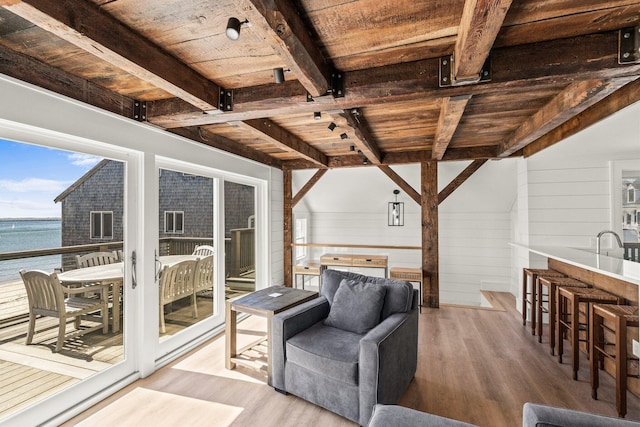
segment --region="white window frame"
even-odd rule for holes
[[[164,211],[164,229],[165,233],[170,234],[184,234],[184,211]],[[181,218],[180,224],[181,224],[179,232],[175,230],[177,230],[176,223],[177,225],[176,218],[179,214]],[[172,214],[172,221],[168,221],[168,216]],[[171,222],[172,227],[170,230],[167,223]]]
[[[294,243],[299,244],[304,244],[308,243],[308,219],[305,217],[296,217],[294,231],[295,229]],[[306,246],[295,246],[295,257],[297,262],[301,261],[307,258],[308,251]],[[299,230],[302,232],[299,236]]]
[[[90,211],[90,239],[95,240],[113,240],[114,236],[114,230],[113,211]],[[97,214],[100,218],[100,235],[94,235],[94,219]],[[110,235],[105,234],[105,223],[104,219],[105,215],[111,215],[110,228]]]

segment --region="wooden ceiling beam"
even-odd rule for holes
[[[432,156],[434,160],[440,160],[442,159],[463,115],[467,104],[471,98],[470,94],[454,97],[444,97],[441,108],[432,151]]]
[[[345,98],[335,98],[331,95],[314,98],[314,102],[307,102],[305,89],[297,81],[287,85],[272,85],[234,90],[234,110],[208,115],[174,106],[175,118],[159,107],[165,114],[157,118],[152,111],[148,111],[148,121],[165,128],[220,123],[281,115],[355,108],[386,103],[422,99],[426,100],[447,97],[478,95],[497,92],[503,89],[524,88],[531,90],[553,83],[565,82],[570,83],[581,80],[608,79],[626,77],[636,78],[640,73],[640,64],[618,64],[617,59],[618,32],[614,31],[526,45],[500,48],[492,50],[492,81],[471,85],[464,85],[445,88],[439,88],[439,59],[431,59],[349,72],[345,74]],[[161,104],[170,101],[157,101]]]
[[[283,169],[283,162],[280,160],[262,152],[222,136],[213,133],[201,127],[191,127],[189,128],[179,128],[168,130],[170,132],[223,151],[279,169]]]
[[[180,98],[202,110],[216,110],[219,105],[219,86],[197,73],[191,68],[103,11],[97,4],[83,0],[52,1],[48,0],[24,0],[7,2],[2,7],[111,64]]]
[[[311,161],[318,167],[326,168],[328,161],[327,156],[315,148],[305,142],[295,135],[280,126],[271,120],[266,119],[256,119],[232,124],[240,127],[247,131],[256,134],[261,138],[266,138],[279,148],[289,152],[293,152],[307,160]]]
[[[322,177],[326,173],[328,169],[319,169],[295,195],[292,200],[292,208],[296,206],[300,201]]]
[[[378,146],[365,119],[360,110],[356,109],[342,111],[339,115],[346,119],[347,123],[354,131],[356,138],[354,144],[358,150],[359,149],[369,162],[375,165],[381,164],[382,155]]]
[[[331,67],[318,47],[311,37],[311,33],[293,3],[289,0],[249,0],[254,7],[245,10],[252,25],[261,28],[266,40],[289,67],[298,80],[313,97],[325,95],[330,87]]]
[[[507,157],[516,152],[550,131],[604,98],[620,87],[621,83],[612,83],[606,84],[601,80],[586,80],[575,82],[569,85],[533,115],[526,120],[505,140],[499,144],[499,157]]]
[[[378,168],[384,173],[395,183],[408,195],[419,205],[421,205],[421,194],[417,191],[399,175],[388,165],[378,165]]]
[[[479,160],[475,160],[469,165],[455,178],[442,190],[438,194],[438,204],[442,203],[445,199],[451,195],[456,189],[476,172],[483,164],[487,162],[487,159],[481,159]]]
[[[134,100],[119,94],[87,80],[23,54],[11,50],[0,45],[0,73],[4,74],[76,100],[128,118],[134,118]]]
[[[482,68],[489,54],[511,4],[512,0],[466,0],[464,6],[454,52],[453,68],[454,82],[478,82]]]
[[[529,157],[569,137],[606,118],[612,114],[628,106],[640,101],[640,78],[634,81],[625,85],[605,98],[551,131],[525,147],[523,153],[524,157]]]

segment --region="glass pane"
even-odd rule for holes
[[[255,290],[256,267],[255,262],[256,247],[255,224],[255,187],[227,181],[224,184],[224,195],[225,205],[224,209],[225,219],[225,257],[226,291],[228,297],[237,295]]]
[[[117,251],[123,249],[124,163],[71,152],[32,145],[0,140],[0,195],[11,203],[0,203],[0,253],[13,253],[8,260],[0,261],[0,348],[0,362],[5,368],[0,386],[0,420],[25,407],[87,380],[89,373],[102,371],[124,359],[122,327],[124,321],[121,317],[123,264],[118,262]],[[80,327],[85,334],[73,336],[78,330],[73,321],[67,322],[65,332],[58,336],[59,316],[49,316],[51,307],[32,308],[27,291],[33,284],[37,279],[53,292],[63,294],[63,289],[51,278],[53,274],[76,294],[94,299],[89,317],[83,317]],[[79,268],[77,256],[85,258],[96,252],[114,254],[98,257],[104,264],[91,268],[95,276],[87,275],[85,267]],[[101,239],[104,225],[113,226],[113,216],[100,218],[103,211],[114,211],[119,224],[113,229],[118,232],[107,239]],[[38,315],[34,323],[34,332],[31,341],[27,343],[30,311]],[[61,247],[81,247],[72,253],[61,254]],[[73,370],[60,370],[54,366],[73,366]],[[76,277],[84,269],[84,278]],[[92,292],[82,291],[92,285]],[[103,301],[109,308],[103,312]]]
[[[106,238],[113,238],[113,215],[110,213],[104,213],[103,216],[103,237]]]
[[[214,179],[166,169],[161,169],[159,181],[159,204],[160,226],[159,256],[160,268],[158,283],[160,290],[160,340],[165,339],[215,314],[215,300],[219,293],[214,286],[214,208]],[[162,216],[166,217],[166,228],[162,226]]]

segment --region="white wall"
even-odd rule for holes
[[[635,160],[636,167],[640,170],[640,103],[618,112],[605,120],[527,159],[520,160],[518,178],[518,206],[513,216],[517,221],[514,225],[513,235],[516,242],[536,246],[594,247],[596,234],[602,230],[619,228],[618,223],[612,223],[612,195],[611,171],[612,161]],[[512,292],[520,298],[520,277],[522,267],[546,268],[546,259],[539,256],[529,255],[527,251],[512,249],[512,280],[515,285]],[[610,241],[603,239],[603,247],[610,245]]]
[[[481,305],[480,289],[495,290],[509,290],[510,274],[509,266],[510,214],[516,193],[514,160],[506,160],[498,162],[488,162],[439,206],[440,299],[442,303]],[[391,227],[387,226],[387,203],[394,200],[393,190],[399,187],[375,167],[329,170],[303,199],[312,213],[311,238],[313,243],[381,245],[421,246],[421,207],[402,191],[397,200],[405,203],[405,227]],[[389,266],[419,267],[421,263],[421,250],[359,249],[331,248],[316,249],[314,256],[317,260],[322,252],[375,253],[389,255]],[[467,161],[439,164],[439,191],[443,188],[467,166]],[[393,169],[419,192],[420,188],[420,166],[414,165],[393,166]],[[294,189],[302,186],[314,171],[294,172]],[[381,270],[361,269],[362,274],[381,275]]]

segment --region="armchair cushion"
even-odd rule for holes
[[[359,343],[361,336],[352,332],[328,326],[319,321],[313,326],[289,339],[286,343],[286,349],[287,361],[302,366],[315,372],[334,379],[357,385],[358,379]]]
[[[379,324],[382,306],[383,306],[386,290],[383,286],[360,282],[348,279],[342,279],[336,292],[325,325],[359,334],[364,334]]]
[[[387,290],[382,309],[381,321],[385,319],[392,314],[397,313],[407,313],[412,309],[413,287],[409,282],[378,277],[367,276],[355,273],[330,269],[326,269],[323,273],[322,278],[322,282],[321,295],[325,296],[329,302],[329,304],[333,304],[334,298],[340,284],[343,279],[349,279],[365,283],[369,283],[381,286]]]

